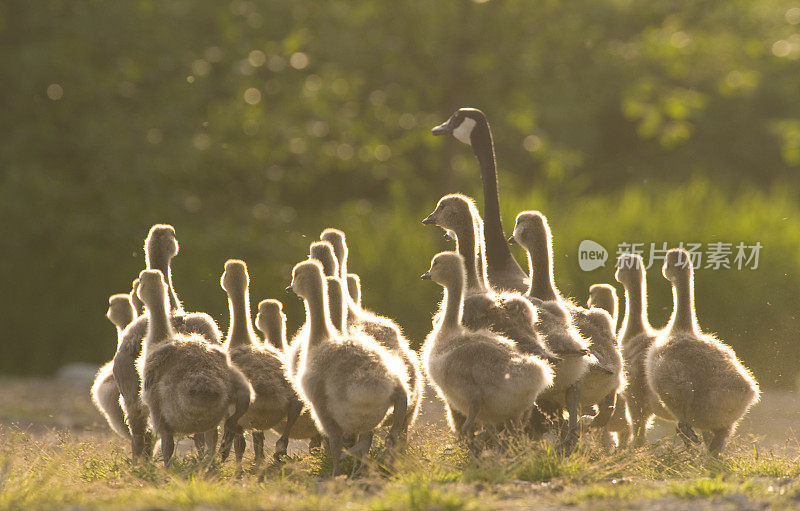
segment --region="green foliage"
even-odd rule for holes
[[[397,2],[280,0],[188,1],[10,0],[0,9],[0,95],[5,99],[0,124],[0,249],[5,257],[2,272],[5,346],[0,372],[46,373],[71,360],[107,361],[114,351],[114,333],[103,317],[108,294],[125,291],[143,265],[140,245],[152,222],[173,223],[183,250],[175,262],[175,283],[189,310],[207,310],[226,326],[226,305],[217,281],[227,257],[244,258],[251,266],[253,300],[278,296],[286,301],[292,327],[299,324],[303,309],[294,297],[282,295],[292,264],[305,257],[308,243],[327,225],[345,228],[352,245],[352,270],[362,274],[366,305],[397,318],[416,344],[426,335],[440,290],[416,280],[435,251],[448,246],[419,223],[444,192],[480,193],[475,161],[466,147],[428,134],[458,106],[478,106],[486,112],[495,131],[506,229],[519,209],[539,208],[550,216],[556,235],[558,283],[581,301],[591,280],[611,281],[610,266],[585,275],[573,264],[578,241],[587,237],[610,245],[624,241],[761,241],[764,245],[762,269],[698,273],[698,307],[703,325],[730,342],[766,384],[792,385],[796,356],[798,260],[797,169],[800,151],[797,59],[800,55],[797,8],[790,0],[720,1],[678,5],[620,0],[561,2]],[[651,271],[655,324],[667,315],[668,293]]]
[[[672,484],[670,488],[671,493],[679,497],[692,499],[701,498],[707,498],[717,496],[721,496],[730,493],[733,486],[719,478],[705,478],[687,482]]]

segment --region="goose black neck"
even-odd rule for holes
[[[484,119],[474,127],[472,135],[472,145],[474,153],[479,162],[483,186],[484,204],[485,236],[487,265],[492,268],[502,267],[512,263],[518,266],[511,254],[503,232],[500,214],[498,184],[495,155],[491,132],[487,121]]]

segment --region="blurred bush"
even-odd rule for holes
[[[433,252],[447,246],[437,234],[418,225],[441,194],[454,191],[481,194],[476,165],[467,147],[428,134],[458,106],[480,106],[492,121],[498,153],[506,230],[518,209],[542,208],[555,228],[558,280],[563,289],[582,299],[590,280],[611,281],[610,267],[582,274],[575,262],[578,241],[588,237],[611,247],[622,241],[762,241],[762,265],[757,271],[699,271],[697,295],[702,324],[730,341],[765,382],[791,385],[795,374],[787,361],[800,355],[794,343],[798,256],[797,167],[800,162],[799,107],[800,9],[789,0],[713,1],[683,4],[613,0],[558,2],[491,1],[397,2],[280,0],[219,2],[180,0],[113,2],[97,0],[8,0],[0,8],[0,96],[5,102],[0,120],[0,219],[5,349],[0,372],[45,373],[70,360],[103,361],[114,353],[113,331],[103,317],[107,294],[124,291],[143,264],[141,245],[150,223],[174,223],[183,249],[175,264],[175,282],[189,309],[209,310],[226,325],[226,305],[217,281],[226,257],[242,257],[250,263],[254,298],[283,297],[296,326],[302,310],[295,297],[281,295],[291,268],[324,226],[344,227],[353,245],[352,269],[363,275],[365,303],[398,318],[417,343],[424,337],[440,290],[417,281]],[[653,315],[664,320],[669,303],[666,284],[652,271]]]

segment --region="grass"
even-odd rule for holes
[[[800,488],[793,478],[800,473],[796,459],[760,453],[740,439],[720,461],[697,451],[688,451],[667,439],[638,450],[626,450],[608,454],[591,441],[565,457],[546,443],[513,439],[504,451],[489,450],[474,459],[440,426],[425,427],[412,436],[406,453],[397,460],[393,474],[375,465],[368,476],[356,480],[326,478],[330,466],[324,454],[299,453],[283,465],[270,465],[262,482],[253,472],[235,480],[230,462],[206,471],[191,454],[183,457],[166,470],[156,461],[132,467],[124,443],[104,432],[73,434],[53,430],[34,435],[8,425],[0,428],[0,509],[60,509],[65,507],[108,509],[155,508],[182,509],[285,509],[436,510],[492,509],[535,504],[561,508],[617,502],[637,503],[706,500],[733,498],[756,499],[775,507],[790,507]],[[376,464],[380,464],[382,447],[375,448]]]

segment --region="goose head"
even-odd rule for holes
[[[455,233],[461,231],[466,228],[471,229],[473,228],[472,222],[473,214],[477,214],[477,210],[473,200],[466,196],[459,194],[449,194],[440,199],[434,211],[421,222],[426,225],[435,225],[444,229],[446,234],[455,237]]]
[[[319,241],[311,244],[309,250],[309,258],[318,261],[322,264],[324,275],[327,277],[334,276],[339,277],[339,264],[335,254],[334,246],[329,241]]]
[[[508,239],[509,244],[517,243],[526,248],[534,247],[545,239],[549,245],[550,239],[550,229],[546,217],[541,213],[537,211],[525,211],[518,214],[512,235]]]
[[[152,309],[151,305],[165,302],[167,290],[163,275],[160,270],[143,270],[139,276],[139,286],[137,292],[140,300],[147,305],[149,309]]]
[[[145,242],[145,251],[148,263],[152,257],[159,257],[168,260],[177,255],[179,251],[179,247],[174,228],[170,225],[166,224],[157,224],[151,227]]]
[[[432,258],[430,269],[420,277],[424,280],[431,280],[443,286],[447,286],[461,279],[462,283],[466,278],[466,271],[463,257],[456,252],[441,252]]]
[[[587,304],[589,308],[596,307],[607,311],[613,317],[617,302],[616,291],[610,284],[595,284],[590,286],[589,291],[589,297]]]
[[[320,240],[329,242],[332,246],[337,260],[338,260],[340,271],[343,272],[345,268],[348,255],[348,246],[347,248],[345,233],[339,229],[333,228],[325,228],[320,235]]]
[[[122,329],[134,320],[136,316],[129,294],[114,294],[109,297],[109,307],[107,311],[106,316],[115,326]]]
[[[238,295],[244,292],[249,287],[249,277],[246,265],[244,261],[231,259],[225,263],[224,271],[220,279],[220,285],[225,292],[230,295]]]
[[[326,291],[322,264],[315,260],[307,260],[299,263],[293,268],[291,285],[286,288],[287,292],[293,292],[299,297],[307,301],[324,295]]]
[[[692,263],[690,255],[686,250],[678,248],[668,250],[662,268],[662,273],[665,278],[671,282],[674,283],[691,275],[692,269]]]
[[[273,335],[285,335],[286,329],[286,314],[283,313],[283,304],[278,300],[271,299],[263,300],[258,303],[258,314],[256,314],[256,327],[267,336],[267,342],[277,347],[281,347],[281,338],[273,339],[269,337],[270,333],[276,333]]]
[[[637,254],[623,253],[618,258],[614,278],[625,287],[633,289],[639,285],[644,277],[644,265],[642,257]]]
[[[476,126],[487,126],[485,115],[480,110],[473,108],[460,108],[444,123],[437,126],[432,129],[432,134],[438,136],[451,134],[458,140],[465,144],[469,145],[473,144],[473,136],[476,132]]]

